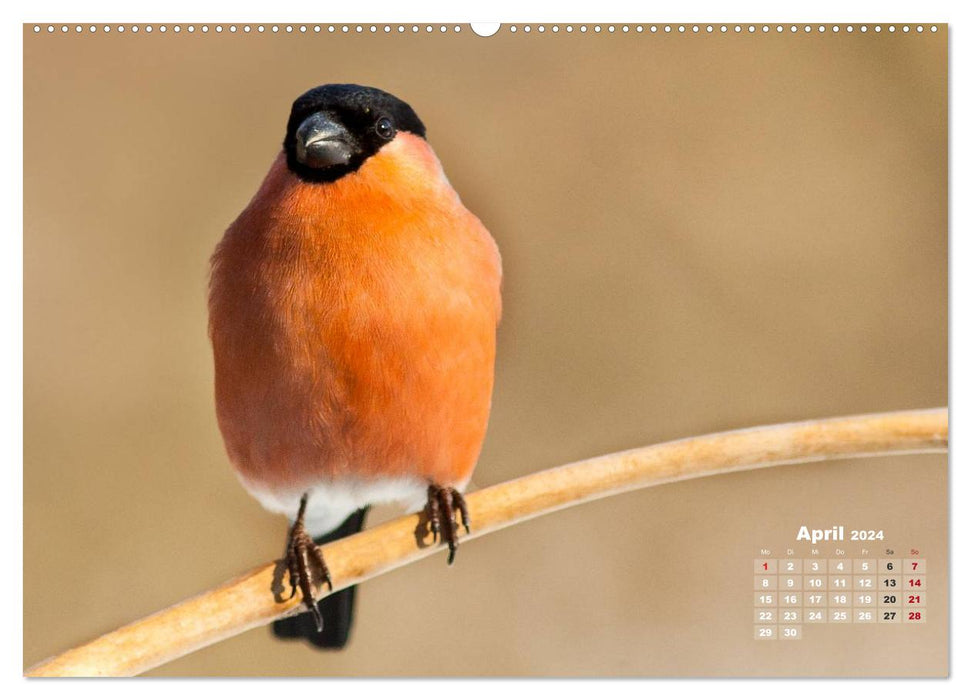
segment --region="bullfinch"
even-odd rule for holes
[[[317,545],[361,531],[369,505],[394,501],[416,510],[424,506],[430,533],[448,545],[450,565],[456,553],[460,521],[468,532],[470,518],[462,495],[479,456],[491,407],[497,327],[501,312],[501,261],[496,244],[479,219],[464,207],[426,138],[424,125],[410,105],[383,90],[351,84],[327,84],[307,91],[292,104],[282,148],[254,197],[225,233],[212,257],[209,297],[209,331],[214,355],[216,411],[228,455],[244,487],[267,509],[290,518],[285,558],[292,597],[299,590],[308,611],[273,624],[276,636],[305,639],[322,649],[345,646],[352,621],[354,589],[346,589],[317,602],[314,590],[332,582]]]

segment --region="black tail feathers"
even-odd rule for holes
[[[308,612],[275,621],[272,626],[273,635],[282,639],[303,639],[313,646],[323,649],[341,649],[346,645],[353,620],[353,612],[356,586],[352,586],[327,596],[318,603],[323,620],[323,629],[318,633],[312,614]],[[367,507],[353,513],[336,530],[314,539],[318,546],[361,532],[368,509]]]

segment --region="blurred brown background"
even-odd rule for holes
[[[280,554],[287,524],[247,497],[228,466],[214,417],[205,299],[208,257],[223,231],[252,196],[280,145],[291,100],[308,87],[327,82],[359,82],[392,91],[415,106],[453,184],[494,235],[503,253],[506,279],[493,417],[474,483],[479,487],[580,458],[694,434],[764,423],[947,404],[947,28],[932,34],[650,34],[508,33],[480,39],[463,26],[460,34],[203,34],[46,35],[24,30],[25,283],[24,665],[182,599]],[[941,455],[787,467],[670,485],[578,507],[467,544],[451,570],[439,555],[362,585],[352,645],[340,654],[319,653],[254,630],[156,670],[155,675],[918,675],[946,673],[946,459]],[[928,623],[921,626],[805,626],[802,642],[754,642],[751,562],[761,548],[789,545],[799,525],[825,526],[884,528],[888,546],[920,548],[930,561]]]

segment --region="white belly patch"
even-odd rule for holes
[[[306,528],[312,537],[318,537],[335,529],[353,512],[367,505],[386,503],[400,503],[409,511],[416,511],[423,507],[427,498],[427,481],[411,478],[400,478],[369,481],[342,480],[338,482],[323,483],[310,489],[305,519]],[[292,522],[296,517],[303,491],[295,491],[291,493],[273,492],[253,486],[243,481],[244,487],[269,511],[286,515]]]

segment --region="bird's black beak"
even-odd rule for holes
[[[322,112],[318,112],[311,115],[300,124],[295,134],[295,143],[296,157],[299,162],[311,168],[325,168],[337,165],[346,165],[352,157],[352,150],[350,142],[350,135],[346,128]]]

